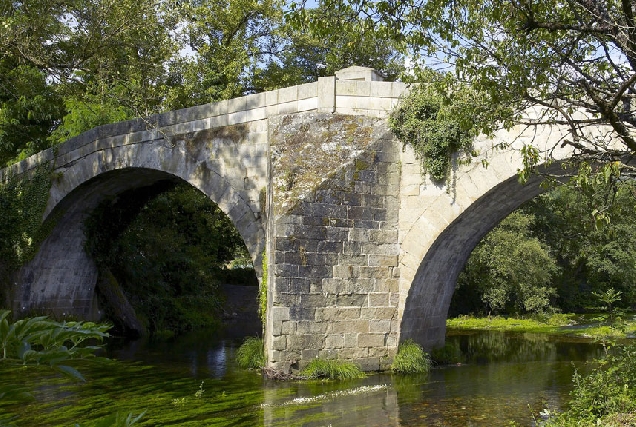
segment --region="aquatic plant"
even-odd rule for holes
[[[431,363],[429,355],[423,351],[422,347],[411,339],[407,339],[399,345],[397,354],[391,366],[391,370],[396,373],[410,374],[417,373],[427,373],[430,369]]]
[[[363,378],[365,375],[358,366],[351,362],[340,360],[328,360],[317,358],[311,361],[300,373],[302,377],[309,379],[322,378],[339,380],[343,380],[359,378]]]
[[[264,344],[262,338],[254,337],[248,337],[238,349],[236,353],[236,360],[239,367],[246,369],[259,369],[265,366],[266,360],[264,352]]]

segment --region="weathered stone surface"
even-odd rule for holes
[[[428,349],[444,341],[446,314],[459,272],[479,239],[507,214],[540,192],[537,179],[521,187],[514,175],[522,163],[518,149],[528,142],[547,147],[565,134],[558,125],[498,132],[493,139],[477,138],[473,146],[480,156],[469,165],[455,163],[449,185],[437,185],[421,174],[420,163],[409,146],[404,147],[389,133],[386,116],[407,88],[405,84],[377,81],[373,71],[354,67],[336,77],[319,78],[318,82],[263,93],[97,128],[0,171],[0,183],[8,176],[28,176],[38,164],[49,163],[55,177],[44,217],[56,219],[56,225],[31,262],[18,272],[12,300],[16,314],[39,310],[62,316],[95,317],[94,293],[98,274],[93,262],[84,251],[83,219],[103,200],[116,197],[124,191],[165,181],[186,181],[203,192],[226,212],[244,239],[260,278],[263,261],[267,265],[268,303],[265,337],[269,365],[280,370],[296,369],[315,356],[353,360],[366,369],[380,369],[389,365],[400,341],[411,337]],[[553,152],[557,159],[567,159],[568,151]],[[509,150],[493,150],[506,142]]]

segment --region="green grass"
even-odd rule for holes
[[[310,379],[322,378],[338,380],[345,380],[350,379],[363,378],[365,375],[358,366],[351,362],[340,360],[334,360],[314,359],[300,372],[301,376]]]
[[[248,337],[238,349],[236,353],[236,360],[239,367],[246,369],[259,369],[265,366],[266,361],[264,351],[264,344],[262,338],[252,337]]]
[[[483,317],[462,316],[447,320],[447,327],[454,329],[491,330],[529,332],[534,332],[555,333],[559,331],[560,327],[538,319],[507,318],[499,316]]]
[[[399,345],[397,354],[391,366],[391,370],[396,373],[411,374],[426,373],[430,370],[431,362],[429,356],[425,353],[420,345],[409,339]]]
[[[548,316],[535,316],[531,318],[520,318],[496,316],[482,317],[464,316],[448,319],[446,324],[448,329],[469,330],[488,330],[518,332],[527,332],[565,334],[597,339],[613,339],[622,338],[636,334],[636,321],[619,320],[612,323],[607,322],[599,324],[582,325],[576,329],[570,329],[564,328],[577,323],[573,314],[556,314]]]

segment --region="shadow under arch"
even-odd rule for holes
[[[410,286],[401,321],[400,340],[412,339],[428,350],[444,345],[446,330],[446,320],[457,279],[473,250],[480,240],[503,219],[523,204],[545,191],[539,186],[544,179],[539,175],[532,175],[525,185],[519,184],[517,176],[512,176],[491,189],[475,201],[440,233],[422,260]],[[561,162],[556,162],[541,171],[553,174],[562,173]]]
[[[98,315],[94,296],[98,275],[97,266],[85,249],[84,222],[99,204],[106,200],[113,200],[126,191],[154,186],[162,182],[172,184],[186,182],[196,188],[217,204],[230,219],[241,235],[253,260],[257,278],[261,277],[261,260],[264,244],[264,230],[259,218],[253,215],[247,203],[225,182],[215,183],[201,179],[194,183],[169,172],[144,167],[124,167],[90,175],[54,205],[49,207],[45,220],[51,225],[51,231],[41,245],[35,257],[18,272],[14,281],[13,310],[20,317],[34,311],[53,315],[57,317],[72,317],[84,319],[96,319]],[[217,202],[218,188],[222,188],[222,204]],[[224,179],[217,176],[218,181]]]

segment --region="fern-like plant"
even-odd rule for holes
[[[78,380],[84,380],[81,374],[74,368],[65,364],[69,360],[92,356],[99,346],[84,344],[88,340],[95,340],[101,342],[107,335],[111,325],[88,322],[57,322],[44,316],[22,319],[13,322],[9,322],[10,311],[6,310],[0,310],[0,363],[11,363],[23,365],[39,365],[46,364],[67,375]]]

